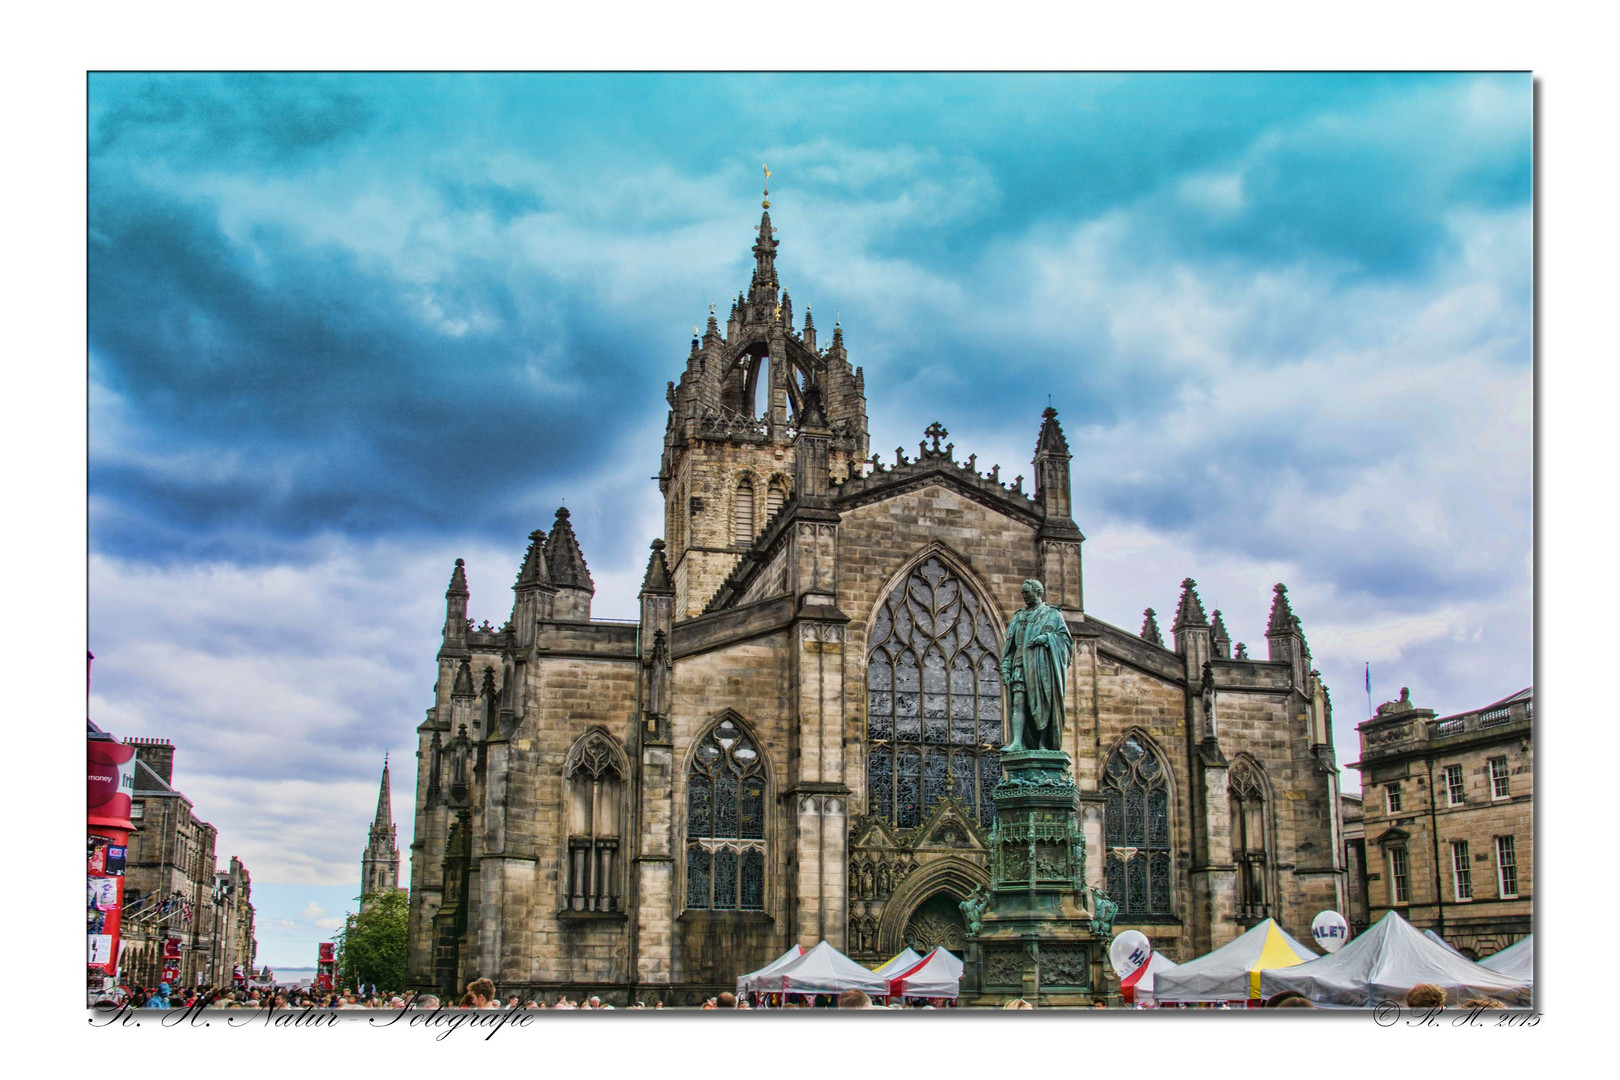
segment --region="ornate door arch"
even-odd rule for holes
[[[938,945],[960,956],[967,944],[965,923],[959,905],[963,899],[948,890],[941,890],[926,899],[913,910],[907,920],[903,934],[903,944],[923,954]]]

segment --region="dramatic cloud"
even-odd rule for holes
[[[1382,698],[1409,684],[1418,703],[1456,712],[1516,691],[1532,678],[1531,82],[1527,76],[94,76],[90,83],[91,643],[98,656],[92,715],[118,735],[166,735],[177,743],[177,781],[263,885],[288,956],[302,956],[354,890],[382,754],[391,752],[402,847],[409,842],[415,725],[429,703],[445,582],[455,556],[468,559],[474,618],[502,621],[527,534],[566,500],[597,583],[596,613],[631,618],[647,543],[662,527],[655,472],[664,418],[663,384],[680,373],[690,327],[747,282],[762,162],[771,162],[782,282],[826,331],[836,316],[867,379],[873,447],[886,456],[938,418],[961,454],[1027,477],[1040,411],[1051,397],[1069,432],[1091,615],[1134,630],[1146,605],[1168,614],[1186,575],[1258,656],[1273,582],[1285,581],[1335,699],[1339,760],[1354,760],[1365,661]]]

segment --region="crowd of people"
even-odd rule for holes
[[[151,1009],[183,1009],[197,1007],[233,1009],[405,1009],[436,1010],[446,1006],[436,994],[394,994],[295,987],[253,988],[172,987],[165,981],[154,988],[120,986],[117,992],[101,998],[104,1003]],[[902,1000],[877,1005],[865,991],[851,989],[837,995],[783,996],[774,1002],[768,995],[756,1007],[746,998],[726,991],[705,1000],[700,1009],[803,1008],[834,1007],[841,1009],[908,1008],[935,1009],[954,1004],[941,1000],[914,1003]],[[503,1002],[490,978],[472,980],[452,1009],[554,1009],[615,1010],[598,996],[582,997],[576,1001],[561,993],[553,1003],[509,995]],[[1444,1009],[1447,996],[1442,988],[1427,983],[1414,986],[1405,997],[1405,1006],[1415,1010]],[[1265,1008],[1317,1008],[1309,999],[1296,991],[1286,991],[1264,1001]],[[1504,1009],[1504,1003],[1490,998],[1473,998],[1460,1003],[1463,1009]],[[1006,1002],[1002,1008],[1014,1010],[1032,1009],[1037,1006],[1021,998]],[[664,1003],[635,1001],[629,1009],[664,1009]],[[1093,1001],[1093,1008],[1108,1008],[1106,1000]]]

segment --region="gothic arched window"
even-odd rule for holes
[[[938,557],[928,558],[882,601],[874,622],[867,657],[868,715],[868,813],[884,816],[902,828],[913,828],[947,792],[964,802],[984,825],[995,816],[990,791],[1000,779],[999,748],[1002,739],[1001,686],[998,669],[999,639],[994,620],[977,595]]]
[[[1171,914],[1169,795],[1164,766],[1150,747],[1133,733],[1109,756],[1104,772],[1105,816],[1105,877],[1110,898],[1118,905],[1122,921],[1129,921],[1129,916]]]
[[[751,544],[755,535],[754,514],[755,493],[752,480],[746,477],[739,482],[734,499],[734,542],[738,544]]]
[[[689,774],[687,811],[686,884],[686,908],[693,909],[763,911],[765,890],[765,773],[761,757],[751,740],[732,719],[721,720],[698,744]]]
[[[620,839],[625,773],[624,758],[608,735],[593,730],[571,749],[564,771],[567,795],[568,845],[566,908],[572,911],[621,911],[620,866]]]
[[[1230,770],[1228,783],[1233,859],[1238,871],[1239,910],[1243,917],[1262,918],[1269,914],[1269,900],[1267,886],[1268,864],[1266,837],[1264,784],[1257,767],[1246,760],[1238,760]]]

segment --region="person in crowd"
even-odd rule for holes
[[[716,999],[711,997],[705,1000],[701,1008],[707,1010],[717,1009]]]
[[[1426,983],[1419,983],[1412,987],[1406,995],[1406,1006],[1415,1009],[1440,1009],[1444,1007],[1445,1001],[1445,991],[1436,985]]]
[[[1024,1010],[1033,1009],[1035,1006],[1026,1000],[1021,998],[1010,1000],[1004,1004],[1003,1008],[1013,1010]]]
[[[1462,1007],[1468,1009],[1506,1009],[1504,1003],[1495,999],[1487,997],[1476,997],[1463,1002]]]
[[[480,977],[469,983],[467,987],[467,993],[471,999],[471,1007],[481,1009],[499,1007],[495,1004],[496,994],[493,982],[487,978]]]
[[[734,1009],[737,1005],[737,1000],[735,994],[728,992],[723,992],[716,998],[716,1007],[722,1009]]]
[[[170,1000],[171,988],[169,983],[161,981],[156,992],[145,1004],[144,1008],[157,1009],[169,1009],[171,1005]]]
[[[850,989],[839,994],[837,1006],[840,1009],[871,1009],[871,997],[865,992],[858,989]]]
[[[1274,995],[1263,1003],[1265,1008],[1316,1008],[1302,992],[1295,990],[1286,990]]]

